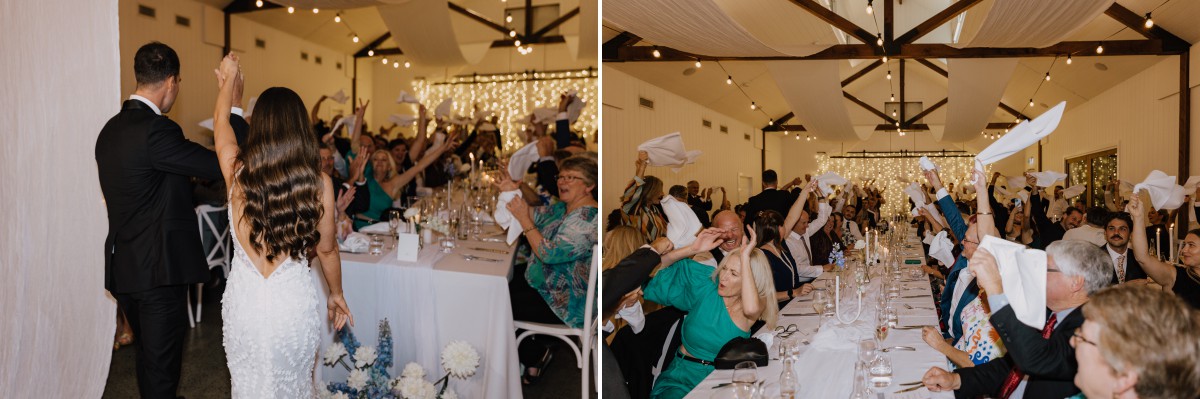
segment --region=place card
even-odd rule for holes
[[[397,260],[408,262],[417,262],[420,251],[420,237],[418,234],[408,233],[399,233],[397,242],[396,243]]]

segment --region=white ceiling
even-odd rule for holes
[[[606,63],[605,67],[612,67],[659,86],[712,109],[755,126],[765,126],[768,119],[781,117],[790,110],[764,66],[760,62],[739,61],[735,62],[707,62],[697,71],[691,62]],[[1059,101],[1067,101],[1070,107],[1077,106],[1163,59],[1159,56],[1075,56],[1069,66],[1059,58],[1051,71],[1052,79],[1044,83],[1034,99],[1035,107],[1028,107],[1028,102],[1050,66],[1053,58],[1021,58],[1003,97],[1004,103],[1034,118]],[[1161,0],[1119,0],[1119,4],[1140,15],[1162,5],[1153,15],[1156,24],[1192,44],[1200,40],[1200,0],[1170,0],[1164,6]],[[899,98],[898,61],[888,62],[894,78],[890,81],[885,78],[888,68],[880,67],[847,86],[846,91],[880,110],[893,92]],[[923,101],[927,108],[946,97],[946,78],[915,62],[909,60],[906,64],[906,101]],[[1107,16],[1102,15],[1068,39],[1073,41],[1104,40],[1136,40],[1144,38]],[[949,0],[897,2],[895,16],[897,36],[942,10]],[[835,11],[870,32],[877,32],[874,21],[857,2],[834,1]],[[879,117],[844,99],[854,125],[873,125],[882,123]],[[917,41],[924,43],[949,43],[955,19]],[[869,64],[867,60],[847,61],[840,72],[843,79]],[[941,124],[944,119],[944,107],[924,118],[927,124]],[[1012,116],[998,107],[991,122],[1013,122]],[[727,75],[719,66],[724,67],[747,94],[725,83]],[[600,36],[605,42],[621,32],[606,26]],[[767,113],[750,110],[748,96]],[[882,29],[882,10],[878,4],[875,13]],[[944,68],[944,61],[930,60]],[[1107,70],[1100,70],[1096,64],[1102,64]],[[859,43],[852,37],[848,43]],[[637,45],[654,45],[643,42]]]

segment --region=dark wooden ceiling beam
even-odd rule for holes
[[[558,35],[549,36],[538,38],[534,41],[522,41],[523,46],[531,43],[546,44],[565,43],[565,39],[564,36]],[[516,39],[502,39],[493,41],[491,48],[506,47],[514,47]]]
[[[894,45],[894,36],[895,32],[894,25],[894,0],[886,0],[884,6],[884,26],[882,34],[884,39],[884,45],[887,53],[899,52],[899,48]],[[868,44],[872,44],[869,41]]]
[[[1149,29],[1144,26],[1145,15],[1139,15],[1119,4],[1115,2],[1105,11],[1105,14],[1132,30],[1141,34],[1149,39],[1158,39],[1163,41],[1165,47],[1172,48],[1181,48],[1185,49],[1189,47],[1189,43],[1159,26],[1155,25]]]
[[[966,10],[982,1],[983,0],[959,0],[942,11],[929,18],[895,39],[895,45],[899,46],[913,43],[920,38],[953,19]]]
[[[580,13],[580,7],[575,8],[532,34],[532,38],[536,38],[540,37],[574,17]]]
[[[776,127],[786,124],[790,119],[794,117],[794,112],[790,112],[779,118],[771,120],[773,121],[759,130],[766,131],[772,131],[777,130]]]
[[[856,38],[866,44],[874,44],[876,40],[875,36],[845,18],[813,0],[790,0],[791,2],[804,9],[818,18]]]
[[[903,59],[898,60],[899,76],[900,105],[899,108],[897,121],[905,121],[906,119],[905,111],[906,95],[906,85],[905,60]]]
[[[923,59],[917,58],[916,61],[921,64],[938,73],[944,77],[948,77],[948,71],[930,61]]]
[[[368,52],[379,47],[382,43],[391,37],[391,32],[385,32],[384,34],[368,43],[362,48],[353,55],[357,58],[368,57]],[[398,48],[396,48],[397,53],[395,54],[400,54]]]
[[[999,103],[999,107],[1013,116],[1026,120],[1031,120],[1031,118],[1017,110],[1001,102]]]
[[[235,0],[222,9],[225,13],[234,14],[251,12],[271,9],[282,8],[283,6],[265,0],[262,7],[257,7],[255,0]]]
[[[880,60],[876,60],[876,61],[868,65],[862,69],[845,79],[841,83],[841,87],[845,87],[851,83],[864,76],[868,73],[877,68],[881,66],[884,63]]]
[[[640,37],[629,32],[622,32],[602,44],[602,56],[604,60],[619,58],[618,49],[625,47],[630,47],[642,40]]]
[[[985,129],[988,130],[999,130],[1012,128],[1017,124],[1013,123],[1000,123],[994,122],[992,123],[988,123]],[[930,129],[928,124],[910,124],[902,129],[907,132],[916,131],[927,131]],[[893,131],[897,129],[894,124],[878,124],[875,128],[876,131]]]
[[[904,125],[913,125],[917,121],[938,109],[948,103],[948,98],[945,98],[938,102],[909,119],[905,120]]]
[[[795,132],[807,132],[806,128],[802,125],[796,124],[786,124],[782,125],[776,125],[768,129],[763,129],[764,132],[780,132],[784,131]]]
[[[453,2],[447,2],[448,6],[451,10],[478,22],[503,34],[508,35],[511,29],[492,21],[480,14],[474,11],[458,5]]]
[[[894,124],[897,120],[889,116],[883,112],[877,109],[866,103],[849,93],[843,90],[843,96],[861,107],[878,116],[888,122],[893,124],[894,128]]]
[[[1016,126],[1018,124],[1014,123],[993,122],[987,124],[986,129],[988,130],[992,130],[1009,129]]]
[[[943,44],[910,44],[902,46],[900,53],[888,54],[890,58],[903,59],[926,58],[1004,58],[1064,56],[1068,54],[1098,56],[1157,55],[1178,55],[1187,49],[1164,46],[1163,40],[1157,39],[1129,40],[1104,41],[1105,52],[1101,55],[1093,54],[1098,42],[1094,41],[1064,42],[1043,48],[956,48]],[[689,53],[665,47],[629,46],[619,48],[615,57],[605,57],[604,62],[647,62],[707,60],[712,61],[768,61],[791,60],[868,59],[880,57],[876,53],[877,45],[850,44],[834,46],[809,56],[800,57],[790,56],[765,56],[743,57],[713,56]],[[654,58],[651,53],[655,47],[661,51],[661,58]]]
[[[400,55],[404,55],[400,48],[391,48],[375,49],[374,52],[375,56],[383,56]],[[364,58],[368,57],[365,52],[360,56],[356,54],[355,58]]]

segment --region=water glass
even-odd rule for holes
[[[870,375],[870,381],[875,388],[884,388],[889,386],[892,380],[893,369],[889,355],[880,352],[870,363],[869,371]]]
[[[752,361],[745,361],[737,364],[734,369],[731,383],[734,388],[735,397],[739,399],[754,399],[757,395],[757,384],[758,380],[757,371],[757,365]]]
[[[382,237],[374,235],[372,235],[370,239],[369,250],[370,255],[381,255],[382,253],[383,244]]]
[[[858,340],[858,360],[865,364],[869,363],[875,356],[877,346],[873,339],[866,338]]]

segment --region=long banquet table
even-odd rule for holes
[[[857,360],[857,339],[874,338],[875,299],[884,276],[872,280],[863,300],[864,308],[857,322],[840,326],[836,318],[816,316],[813,307],[813,295],[798,297],[781,310],[777,325],[784,326],[795,324],[799,331],[792,337],[811,342],[800,347],[800,352],[794,367],[800,383],[796,398],[835,399],[848,398],[852,392],[855,364]],[[920,329],[901,330],[892,329],[880,347],[909,346],[916,351],[892,351],[884,355],[891,357],[893,370],[892,381],[888,387],[874,389],[879,398],[953,398],[951,393],[932,393],[923,388],[905,393],[895,393],[908,387],[899,384],[918,381],[930,367],[948,367],[947,358],[923,342]],[[904,264],[899,297],[891,300],[898,313],[898,326],[938,325],[930,283],[924,278],[912,280],[907,278],[911,270],[920,268],[919,263],[921,246],[915,239],[910,239],[898,249]],[[686,398],[734,398],[732,386],[716,387],[732,380],[732,370],[716,370],[703,380]],[[758,369],[758,379],[764,382],[765,393],[760,398],[779,398],[778,380],[783,368],[783,362],[775,359],[778,355],[772,345],[769,365]],[[826,272],[813,283],[819,288],[827,286],[832,298],[835,274]],[[850,297],[843,292],[843,310],[847,318],[853,315],[853,305],[847,305],[846,298]]]
[[[512,260],[515,248],[503,242],[460,240],[451,254],[443,253],[436,243],[423,247],[416,263],[399,261],[394,250],[385,249],[382,255],[341,253],[344,295],[355,320],[354,332],[361,345],[378,346],[379,322],[386,318],[391,328],[394,346],[392,377],[396,378],[408,362],[417,362],[425,368],[428,380],[433,381],[445,374],[440,363],[441,349],[453,339],[469,342],[480,353],[480,365],[475,375],[465,380],[451,379],[450,386],[463,398],[520,398],[522,393],[508,282],[512,277]],[[330,367],[318,364],[318,379],[329,382],[345,382],[348,373],[342,366]],[[333,330],[329,327],[323,332],[319,357],[333,341]],[[467,260],[463,254],[502,260],[497,262]],[[321,285],[322,301],[327,292],[323,276],[316,272]],[[485,235],[499,229],[492,225],[487,225]]]

